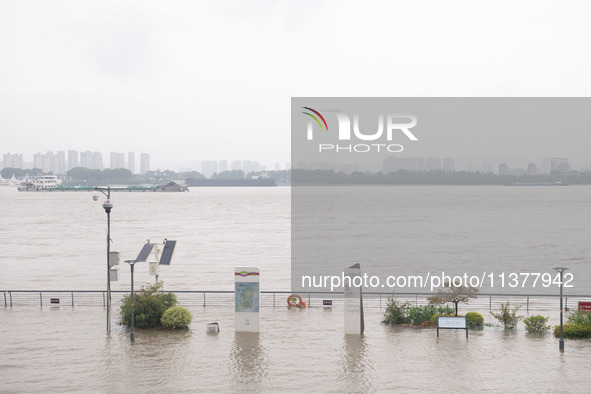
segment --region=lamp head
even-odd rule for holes
[[[106,213],[110,213],[112,208],[113,208],[113,204],[109,201],[111,200],[107,200],[103,203],[103,207]]]
[[[99,197],[98,193],[96,192],[94,192],[92,196],[93,201],[97,201]]]

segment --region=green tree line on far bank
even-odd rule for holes
[[[398,184],[402,185],[425,184],[456,185],[505,185],[517,183],[553,183],[560,182],[570,184],[591,184],[591,172],[554,172],[550,174],[538,175],[505,175],[501,176],[491,172],[469,172],[465,171],[453,172],[440,171],[418,172],[402,170],[388,173],[353,172],[349,174],[342,172],[336,172],[332,170],[315,170],[293,169],[292,174],[292,183],[299,184],[349,185],[347,184],[361,185]]]

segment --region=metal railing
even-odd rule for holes
[[[3,294],[5,308],[16,306],[72,306],[106,306],[106,290],[0,290]],[[468,302],[471,309],[497,309],[501,304],[509,301],[513,304],[520,304],[527,311],[555,309],[559,299],[559,295],[524,294],[479,294],[477,298]],[[175,293],[180,304],[186,306],[234,306],[234,291],[198,290],[165,290],[169,292]],[[363,292],[364,308],[377,308],[382,309],[386,307],[388,298],[395,296],[399,301],[407,301],[417,305],[424,305],[428,303],[427,297],[432,293],[389,293]],[[325,300],[330,300],[332,305],[338,307],[344,304],[344,293],[328,292],[307,292],[299,294],[309,307],[322,307]],[[260,300],[261,307],[266,308],[286,307],[290,291],[261,291]],[[564,308],[568,309],[569,301],[572,306],[576,307],[578,301],[591,301],[591,295],[566,295]],[[130,291],[112,290],[112,306],[121,305],[122,299]]]

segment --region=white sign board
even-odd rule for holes
[[[468,336],[468,330],[467,321],[466,317],[453,317],[439,316],[437,319],[437,335],[439,338],[439,329],[464,329],[466,332],[466,339]]]
[[[439,316],[438,319],[437,323],[439,328],[459,329],[463,329],[467,328],[466,318],[464,317],[449,317]]]
[[[234,271],[235,283],[235,332],[260,332],[260,289],[259,285],[260,277],[260,271],[259,267],[236,267]]]

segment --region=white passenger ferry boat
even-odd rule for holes
[[[31,181],[24,184],[18,187],[18,191],[38,191],[52,189],[56,188],[62,182],[54,175],[40,175],[34,177]]]

